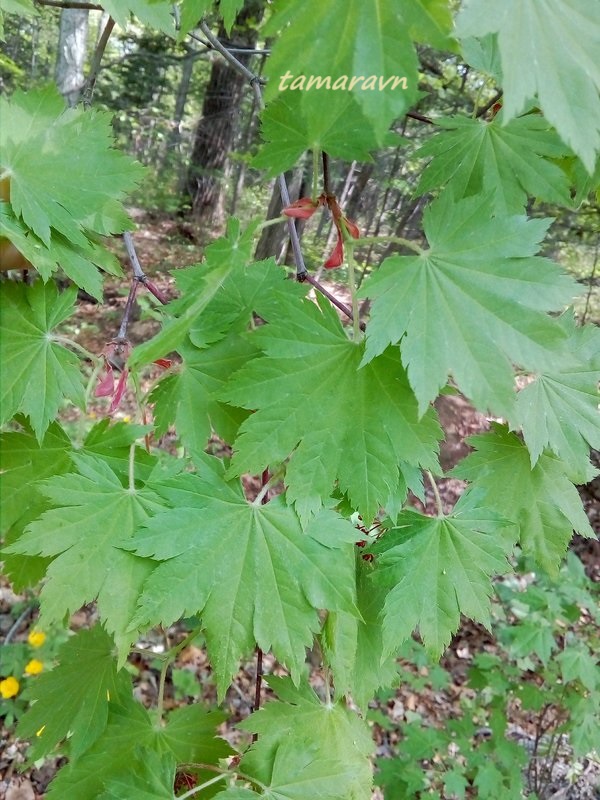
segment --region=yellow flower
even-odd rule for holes
[[[32,647],[37,648],[41,647],[44,643],[46,638],[46,634],[40,631],[32,630],[28,636],[28,642]]]
[[[0,682],[0,694],[2,698],[7,699],[13,697],[18,694],[20,686],[18,680],[12,676],[9,677],[1,681]]]
[[[29,675],[37,675],[43,671],[43,663],[36,659],[31,659],[25,667],[25,673]]]

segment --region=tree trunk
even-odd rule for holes
[[[84,68],[86,53],[89,11],[85,9],[69,9],[65,8],[61,12],[58,48],[55,77],[58,88],[70,107],[77,103],[84,84]]]
[[[234,142],[240,114],[240,106],[246,90],[247,80],[228,64],[220,55],[216,53],[204,99],[202,113],[195,132],[194,142],[187,179],[187,190],[192,201],[192,215],[195,223],[210,227],[219,227],[224,223],[225,179],[228,157]],[[256,43],[256,32],[254,22],[260,19],[264,10],[264,0],[247,0],[228,38],[223,28],[219,32],[219,38],[226,47],[245,48],[254,48]],[[247,66],[252,56],[236,52],[236,58]]]
[[[278,263],[288,263],[286,259],[288,251],[289,237],[287,223],[283,222],[281,224],[269,226],[263,229],[254,256],[256,260],[262,260],[272,256],[276,258]],[[291,200],[297,199],[302,181],[303,167],[301,166],[284,173]],[[266,220],[277,218],[281,215],[282,205],[281,196],[278,181],[274,180]]]

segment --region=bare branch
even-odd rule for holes
[[[103,7],[98,4],[87,2],[78,2],[75,0],[34,0],[35,5],[54,7],[62,9],[82,9],[103,11]]]
[[[417,112],[411,111],[406,114],[407,118],[408,117],[415,120],[429,124],[434,124],[434,121],[430,118],[420,114]]]
[[[332,303],[336,307],[344,313],[349,319],[353,321],[354,317],[352,310],[332,294],[315,278],[307,271],[301,279],[301,280],[309,283]],[[361,322],[360,325],[360,329],[364,331],[365,329],[365,324]]]
[[[135,281],[144,285],[157,299],[161,304],[165,305],[169,302],[165,295],[151,282],[143,271],[136,252],[132,236],[130,232],[127,231],[123,233],[123,239],[132,268]]]
[[[117,336],[117,340],[127,340],[127,330],[139,283],[134,277],[131,282],[129,292],[124,311],[121,323]]]
[[[211,46],[219,52],[232,66],[249,80],[254,92],[258,108],[262,110],[265,106],[261,88],[265,81],[261,77],[250,70],[244,65],[215,37],[206,23],[202,21],[199,26]],[[293,219],[289,218],[287,223],[296,269],[296,275],[299,280],[303,280],[308,273],[305,264],[297,231]],[[290,204],[289,193],[285,177],[282,173],[277,179],[284,208]]]
[[[114,19],[110,16],[107,21],[97,45],[92,61],[91,67],[83,91],[82,98],[82,102],[85,108],[89,108],[92,102],[95,86],[100,69],[102,58],[112,31],[115,25]]]
[[[479,118],[486,114],[488,110],[492,108],[503,96],[503,89],[499,89],[495,94],[484,106],[477,110],[476,114],[476,118]]]

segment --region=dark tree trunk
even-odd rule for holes
[[[205,93],[201,117],[196,128],[187,179],[187,190],[192,202],[192,215],[195,222],[210,227],[220,227],[224,221],[225,180],[229,154],[233,146],[239,123],[240,107],[247,85],[247,80],[228,64],[219,54],[215,54],[208,85]],[[254,48],[256,43],[256,32],[254,23],[261,18],[264,8],[264,0],[247,0],[239,16],[229,38],[222,28],[218,36],[224,45],[237,48]],[[252,56],[237,52],[235,57],[247,66]]]
[[[272,256],[280,263],[286,263],[289,241],[288,229],[286,222],[281,224],[269,226],[263,230],[255,251],[255,260],[262,260]],[[296,200],[299,195],[302,183],[303,167],[301,166],[292,171],[286,171],[285,176],[291,200]],[[266,219],[273,219],[281,215],[282,203],[278,181],[274,180]]]

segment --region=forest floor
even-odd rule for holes
[[[470,690],[465,686],[467,672],[477,652],[495,650],[494,638],[481,626],[465,620],[440,664],[450,678],[442,688],[427,678],[432,667],[401,664],[406,674],[412,671],[416,679],[403,682],[394,692],[384,694],[371,705],[377,756],[392,756],[400,738],[399,726],[411,716],[419,713],[427,725],[441,727],[465,713],[460,701]],[[168,271],[201,261],[201,249],[180,222],[163,215],[138,214],[135,243],[144,271],[169,298],[176,296],[174,280]],[[64,760],[51,759],[20,774],[19,769],[25,758],[26,744],[15,739],[13,728],[0,728],[0,800],[41,800],[54,773]],[[128,291],[128,280],[107,280],[104,304],[82,301],[69,333],[83,346],[97,355],[117,333]],[[216,704],[216,689],[204,648],[191,645],[182,651],[172,670],[165,697],[165,709],[199,700],[209,706]],[[468,453],[465,437],[486,429],[489,421],[460,396],[447,396],[437,406],[446,437],[440,460],[446,472]],[[567,778],[569,761],[567,757],[560,759],[559,769],[546,788],[545,800],[600,800],[600,763],[592,759],[585,766],[583,779],[572,782]],[[25,641],[35,624],[35,606],[29,598],[13,594],[10,585],[3,581],[0,585],[0,635],[3,639],[10,630],[12,641]],[[221,731],[233,744],[243,744],[231,725],[247,716],[253,709],[256,676],[254,659],[243,666],[223,705],[231,720]],[[156,704],[159,667],[150,659],[133,656],[131,662],[138,697],[147,707]],[[150,338],[159,327],[152,303],[141,289],[128,333],[133,345]],[[94,422],[106,414],[106,400],[93,400],[85,415],[72,408],[60,419],[72,436],[82,438]],[[600,542],[589,540],[573,544],[591,579],[600,582]],[[600,534],[600,478],[580,490],[593,529]],[[156,652],[164,651],[166,637],[171,645],[183,637],[183,628],[176,626],[168,631],[151,633],[140,645]],[[445,512],[451,510],[462,490],[463,482],[447,477],[438,483]],[[523,738],[524,745],[535,737],[535,724],[517,711],[510,723],[514,735]],[[74,616],[73,629],[88,625],[96,619],[93,603]],[[134,398],[128,396],[114,417],[127,421],[135,416]],[[435,500],[429,488],[426,494],[426,508],[414,497],[414,506],[435,514]],[[327,289],[346,302],[347,287],[328,281]],[[264,662],[265,673],[280,671],[278,665],[267,655]],[[312,679],[317,691],[322,677],[316,668]],[[29,602],[30,613],[20,618],[17,611]],[[119,253],[126,276],[129,270],[124,251]],[[263,701],[271,691],[263,684]],[[600,307],[600,300],[594,296],[591,304]],[[469,788],[465,797],[478,797]]]

